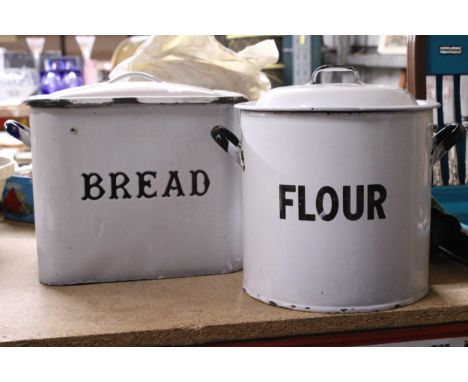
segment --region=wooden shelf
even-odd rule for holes
[[[468,333],[468,268],[451,261],[442,260],[431,265],[430,279],[431,287],[427,296],[417,303],[405,307],[381,312],[354,314],[325,314],[293,311],[264,304],[247,296],[242,290],[242,272],[216,276],[56,287],[41,285],[38,281],[34,227],[24,223],[5,222],[0,222],[0,303],[2,310],[0,317],[0,345],[77,345],[81,346],[196,345],[216,343],[253,344],[267,344],[282,345],[365,344],[365,338],[389,342],[420,338],[423,332],[427,339],[437,335]],[[441,324],[445,330],[436,330]]]

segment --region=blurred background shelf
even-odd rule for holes
[[[358,53],[356,54],[351,54],[346,56],[346,60],[345,64],[355,66],[359,66],[367,68],[381,68],[404,69],[406,68],[406,55],[382,55],[377,53],[363,54]],[[332,52],[325,52],[323,55],[323,61],[326,63],[335,63],[337,60],[337,54]]]

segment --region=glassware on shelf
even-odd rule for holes
[[[22,52],[10,52],[3,49],[3,63],[0,69],[0,99],[2,104],[18,104],[25,98],[35,93],[38,87],[39,79],[38,73],[34,65],[31,54]]]
[[[45,39],[44,37],[26,37],[26,42],[33,56],[35,68],[39,71],[40,61],[40,57],[44,47]]]
[[[4,57],[5,55],[6,49],[2,47],[0,47],[0,72],[4,71],[5,65],[5,61]]]
[[[44,68],[41,72],[40,89],[42,94],[49,94],[60,90],[83,85],[84,81],[79,58],[70,56],[71,57],[56,57],[50,58],[45,61]]]
[[[86,36],[74,36],[80,48],[80,50],[84,60],[83,68],[84,76],[84,80],[85,84],[90,84],[98,82],[98,73],[95,61],[91,59],[92,52],[94,44],[96,37],[92,35]]]

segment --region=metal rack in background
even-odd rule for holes
[[[312,71],[323,64],[344,65],[351,65],[359,68],[364,80],[366,80],[366,74],[375,70],[400,71],[404,70],[406,66],[406,54],[381,54],[377,52],[377,46],[369,45],[369,40],[370,36],[360,36],[361,42],[355,41],[355,36],[346,35],[334,36],[310,35],[283,36],[283,61],[285,66],[284,73],[284,80],[285,84],[303,84],[309,82]],[[332,38],[333,42],[332,47],[328,46],[326,43],[327,38]]]
[[[448,35],[440,36],[410,36],[408,48],[408,89],[419,99],[424,99],[428,96],[426,92],[429,78],[435,79],[435,99],[442,105],[437,111],[435,122],[439,130],[444,124],[454,122],[459,124],[463,123],[463,111],[466,115],[467,110],[462,111],[461,88],[461,76],[468,76],[468,36],[452,36]],[[456,149],[452,149],[450,155],[441,160],[440,176],[434,176],[436,186],[448,185],[467,184],[466,142],[462,140],[457,144]],[[444,78],[450,78],[453,82],[453,105],[448,105],[444,100]],[[447,114],[453,114],[453,120],[449,121],[446,117]],[[453,107],[453,113],[449,113],[446,106]]]
[[[285,85],[304,84],[310,81],[312,72],[322,64],[322,35],[287,35],[283,37],[283,47],[282,51],[283,55],[284,72],[283,76]]]

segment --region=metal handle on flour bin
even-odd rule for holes
[[[155,82],[162,82],[161,80],[150,74],[143,72],[129,72],[122,74],[108,81],[108,83],[112,83],[117,82],[128,77],[139,77],[154,81]]]
[[[447,153],[449,149],[455,145],[460,139],[466,135],[466,131],[463,125],[457,123],[454,123],[446,125],[433,136],[432,161],[433,164],[440,160],[441,157]]]
[[[354,82],[359,84],[363,82],[360,81],[360,76],[358,71],[352,66],[346,65],[324,65],[317,68],[316,68],[312,74],[312,78],[308,85],[318,84],[318,77],[320,73],[325,72],[349,72],[353,73],[354,77]]]
[[[4,124],[5,129],[10,135],[19,140],[24,144],[29,147],[31,147],[30,136],[30,130],[29,128],[14,120],[7,120]]]
[[[238,165],[244,170],[245,168],[243,153],[241,146],[240,141],[237,136],[228,129],[219,125],[214,127],[211,131],[211,136],[215,141],[222,149],[233,157]]]

